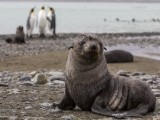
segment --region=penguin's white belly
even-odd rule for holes
[[[35,23],[35,18],[36,20],[35,16],[32,16],[30,20],[30,29],[32,33]]]
[[[46,20],[46,14],[44,12],[40,12],[38,18],[38,25],[40,34],[45,34],[46,23],[47,21],[46,22],[47,18]]]

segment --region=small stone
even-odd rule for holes
[[[41,107],[46,109],[47,108],[52,108],[52,104],[51,103],[43,102],[45,103],[40,103],[40,105]]]
[[[141,72],[136,72],[132,74],[132,76],[136,76],[145,75],[145,73]]]
[[[74,116],[74,115],[71,115],[67,116],[63,116],[62,115],[61,120],[77,120],[79,119]]]
[[[47,79],[46,75],[41,73],[39,74],[38,74],[33,78],[33,82],[36,84],[46,84],[48,82]]]
[[[130,72],[122,70],[119,70],[116,75],[128,77],[130,77],[130,75],[128,75]]]
[[[20,81],[31,81],[31,77],[27,76],[25,77],[23,77],[18,80]]]
[[[160,92],[156,92],[153,94],[157,97],[160,97]]]
[[[32,108],[32,106],[26,106],[25,109],[27,110]]]
[[[0,120],[16,120],[18,118],[15,116],[0,116]]]
[[[57,77],[61,76],[65,76],[63,72],[53,71],[51,71],[47,73],[47,76],[53,76]]]
[[[0,83],[0,87],[9,87],[9,85],[7,84]]]
[[[25,81],[18,84],[20,85],[29,86],[33,86],[34,85],[33,82],[29,81]]]
[[[37,71],[33,71],[28,74],[32,75],[30,76],[33,77],[37,74]]]
[[[61,81],[65,81],[66,79],[66,77],[64,76],[51,76],[50,78],[49,76],[49,81],[53,82],[53,81],[57,80]]]
[[[110,118],[106,117],[108,118],[97,119],[100,120],[113,120],[113,118]],[[95,118],[95,120],[96,120],[96,119]]]
[[[28,117],[23,120],[47,120],[45,118],[41,117]]]

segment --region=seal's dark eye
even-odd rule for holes
[[[81,46],[85,44],[85,41],[81,41],[80,44]]]

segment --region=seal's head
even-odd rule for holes
[[[23,32],[23,26],[18,26],[17,29],[17,31],[19,31]]]
[[[104,47],[100,39],[100,38],[94,36],[86,35],[81,39],[75,40],[72,46],[70,47],[77,57],[84,60],[92,62],[97,60],[102,56]]]

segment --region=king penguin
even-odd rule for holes
[[[32,8],[30,11],[27,21],[26,27],[27,29],[26,33],[27,31],[27,36],[30,37],[32,37],[32,33],[34,28],[36,17],[34,11],[35,8]]]
[[[41,9],[38,14],[38,26],[40,37],[45,37],[46,33],[46,29],[47,19],[45,8],[46,7],[42,6]]]
[[[53,37],[56,37],[56,17],[54,8],[50,7],[49,6],[49,11],[47,15],[48,27],[49,31],[52,33]]]

